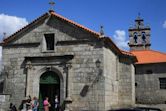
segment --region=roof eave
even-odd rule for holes
[[[135,65],[144,65],[153,64],[166,63],[166,61],[162,61],[164,62],[151,62],[139,63],[135,63]]]
[[[107,44],[110,48],[114,49],[115,53],[119,55],[123,54],[122,53],[120,50],[114,43],[110,38],[111,37],[104,37],[102,38],[101,38],[105,44],[106,46]]]
[[[117,55],[122,56],[130,57],[132,59],[133,63],[137,62],[138,61],[136,57],[137,56],[132,55],[131,53],[129,54],[122,53],[124,52],[118,48],[115,44],[110,38],[111,37],[104,37],[99,39],[102,39],[105,44],[109,46],[109,48],[114,49],[114,51]],[[128,52],[127,52],[125,53],[130,53]],[[131,55],[130,56],[130,54],[131,54]]]

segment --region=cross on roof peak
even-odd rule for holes
[[[49,5],[50,5],[50,9],[52,12],[55,4],[56,3],[52,0],[50,0]]]

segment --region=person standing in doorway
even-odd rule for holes
[[[44,111],[49,111],[49,107],[51,107],[50,103],[48,102],[49,98],[47,96],[43,103],[44,107]]]
[[[37,97],[34,97],[32,101],[32,111],[37,111],[38,109],[39,103]]]
[[[55,97],[55,111],[59,111],[58,108],[59,102],[57,94]]]

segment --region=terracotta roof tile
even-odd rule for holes
[[[157,51],[151,50],[142,50],[138,51],[131,51],[131,53],[135,55],[137,58],[138,62],[135,63],[137,64],[146,64],[155,63],[159,63],[166,62],[166,53],[162,53]]]

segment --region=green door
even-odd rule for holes
[[[39,100],[39,111],[43,111],[43,102],[46,96],[47,97],[49,98],[50,105],[51,103],[50,111],[54,111],[54,102],[55,96],[56,94],[59,98],[60,96],[60,80],[58,76],[55,72],[49,71],[48,71],[43,74],[42,75],[40,78],[40,85]]]

